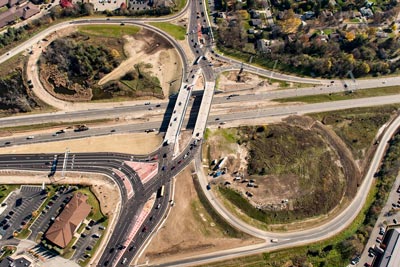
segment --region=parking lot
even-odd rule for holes
[[[23,186],[18,190],[13,192],[10,196],[5,202],[7,207],[0,216],[0,234],[2,240],[6,240],[12,238],[14,231],[21,231],[28,224],[32,217],[32,213],[37,210],[40,206],[46,199],[46,195],[39,186]]]
[[[50,200],[42,211],[32,225],[30,229],[32,233],[29,238],[30,240],[35,241],[37,236],[40,232],[44,233],[49,227],[51,222],[55,221],[54,220],[72,197],[73,193],[73,190],[63,186],[57,189],[55,194]]]
[[[380,252],[381,249],[379,249],[380,245],[384,240],[387,227],[399,226],[400,218],[399,209],[400,211],[400,177],[397,178],[390,193],[386,204],[383,208],[380,215],[377,220],[373,230],[361,256],[353,258],[350,266],[372,266],[376,254]]]
[[[87,223],[87,224],[80,236],[74,247],[75,247],[76,250],[73,259],[77,261],[83,261],[85,260],[93,254],[93,249],[96,244],[100,239],[103,234],[105,227],[101,226],[92,220]]]

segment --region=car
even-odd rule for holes
[[[3,144],[6,145],[10,145],[11,143],[11,141],[7,141]]]
[[[150,102],[145,102],[144,105],[150,105]]]
[[[122,22],[119,24],[122,26],[126,25]]]
[[[113,129],[109,132],[113,132],[112,133],[117,131],[114,129]]]
[[[104,226],[99,226],[100,231],[101,230],[105,230],[107,228]]]
[[[208,189],[206,190],[211,190],[211,186],[209,182],[206,187]]]
[[[132,246],[127,250],[131,251],[136,247]]]
[[[219,121],[221,119],[219,118],[215,118],[216,121]]]
[[[97,233],[96,233],[91,236],[94,238],[100,238],[100,235]]]
[[[382,235],[385,233],[385,228],[384,227],[380,227],[379,234]]]
[[[165,171],[166,167],[167,166],[162,166],[162,171]]]
[[[162,107],[160,106],[162,105],[158,104],[154,107]]]
[[[86,249],[88,251],[92,250],[93,248],[91,246],[87,246]]]
[[[109,251],[110,254],[114,252],[116,250],[113,248],[112,247]]]
[[[30,136],[29,136],[26,138],[27,140],[34,139],[34,136],[32,135]]]
[[[171,170],[174,170],[175,168],[175,166],[173,166],[172,165]]]
[[[363,265],[366,267],[371,267],[371,264],[367,262]]]
[[[108,260],[104,262],[104,266],[108,266],[109,262]]]
[[[181,164],[182,160],[180,160],[179,159],[178,164]]]
[[[156,209],[160,209],[161,205],[162,204],[158,204],[156,207]]]
[[[57,133],[53,133],[52,136],[54,137],[59,135]]]
[[[122,250],[126,248],[126,246],[121,244],[118,246],[119,251],[120,250]]]
[[[398,223],[397,219],[393,219],[393,223],[396,224]]]
[[[27,222],[26,221],[22,221],[21,224],[23,226],[27,224]]]
[[[376,242],[381,243],[382,242],[382,238],[381,237],[377,237],[376,240]]]
[[[12,216],[14,213],[14,211],[12,210],[10,211],[9,211],[8,215]]]

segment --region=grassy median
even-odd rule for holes
[[[387,87],[382,87],[366,89],[361,89],[356,91],[350,92],[351,91],[326,94],[314,95],[302,96],[285,98],[275,99],[273,100],[281,103],[294,102],[315,103],[336,101],[354,99],[372,97],[388,95],[393,95],[400,94],[400,86],[389,86]]]

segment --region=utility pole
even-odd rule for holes
[[[274,71],[276,67],[278,60],[279,59],[275,60],[275,61],[272,72],[271,73],[271,79],[274,73]]]
[[[67,147],[65,152],[63,164],[62,174],[62,178],[66,177],[65,176],[67,162],[69,153],[70,152],[68,148]]]
[[[357,90],[357,84],[354,76],[351,70],[349,70],[346,74],[346,76],[350,76],[350,78],[351,78],[354,85],[354,90]],[[348,89],[348,85],[347,88],[345,86],[345,91],[346,91],[351,93],[352,91],[349,87]]]

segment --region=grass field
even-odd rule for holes
[[[79,26],[78,29],[80,33],[99,36],[116,38],[120,38],[125,35],[133,35],[140,31],[141,28],[136,26],[130,25],[123,25],[125,26],[117,25],[87,25],[83,26]]]
[[[306,96],[292,97],[288,98],[274,99],[274,101],[286,103],[287,102],[296,102],[315,103],[335,101],[362,98],[378,96],[391,95],[400,94],[400,86],[391,86],[387,87],[384,87],[365,89],[355,91],[352,93],[346,93],[344,92],[328,94],[314,95]]]
[[[92,210],[88,217],[88,219],[93,219],[91,220],[99,221],[103,219],[105,219],[105,217],[102,213],[100,209],[100,205],[98,199],[90,189],[91,188],[85,187],[81,187],[83,188],[79,188],[76,192],[80,192],[88,196],[88,200],[87,200],[89,204],[92,208]]]
[[[376,219],[387,199],[390,191],[397,176],[400,168],[400,134],[396,134],[389,143],[390,145],[386,153],[378,175],[378,179],[373,183],[361,211],[350,225],[344,230],[335,236],[325,240],[309,245],[282,250],[229,260],[227,261],[204,265],[203,266],[223,267],[232,266],[264,266],[268,267],[293,266],[323,266],[328,267],[347,266],[354,255],[361,252],[365,243],[368,239],[373,226],[376,222]]]
[[[9,193],[15,190],[21,186],[18,185],[0,185],[0,204],[9,194]]]
[[[220,129],[213,131],[207,131],[207,141],[204,147],[203,156],[210,162],[214,159],[237,154],[238,144],[245,144],[247,152],[247,179],[256,179],[263,193],[254,192],[258,202],[269,204],[274,195],[280,194],[280,198],[290,198],[292,210],[285,209],[279,210],[261,209],[257,208],[243,196],[243,192],[223,186],[217,187],[220,194],[244,214],[248,216],[250,220],[254,219],[266,225],[292,222],[325,214],[340,203],[346,182],[343,173],[334,162],[338,159],[326,142],[316,131],[308,130],[282,123],[274,125]],[[237,170],[237,162],[226,163],[228,173]],[[279,193],[282,189],[286,193]]]
[[[332,112],[317,113],[308,115],[320,121],[324,124],[331,126],[336,133],[346,144],[351,150],[356,159],[363,159],[367,150],[373,143],[379,128],[387,122],[392,114],[396,112],[400,105],[386,105],[384,106],[357,108]]]
[[[166,32],[176,39],[179,40],[184,40],[185,38],[186,30],[184,27],[176,25],[170,23],[162,22],[151,22],[153,23],[148,23]]]

